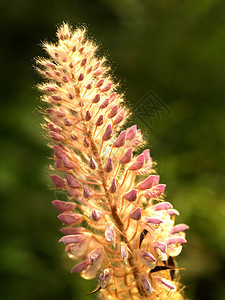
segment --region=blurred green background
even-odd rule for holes
[[[191,0],[187,1],[169,0],[107,0],[64,0],[44,1],[18,0],[10,1],[2,0],[0,24],[1,32],[1,112],[0,183],[1,195],[0,226],[1,230],[0,263],[1,276],[0,299],[9,300],[94,299],[83,296],[95,287],[95,282],[90,282],[80,279],[79,275],[68,273],[74,264],[65,257],[62,244],[58,244],[60,223],[56,218],[57,213],[50,203],[56,196],[50,188],[48,158],[51,154],[42,136],[40,124],[41,120],[38,110],[40,103],[34,86],[40,80],[33,69],[33,57],[44,54],[39,41],[55,39],[56,26],[68,20],[73,25],[86,23],[90,34],[101,43],[101,52],[109,55],[114,72],[126,93],[126,99],[134,112],[132,124],[137,123],[146,136],[162,182],[167,184],[167,197],[182,214],[177,218],[177,223],[188,223],[191,228],[187,234],[188,242],[178,260],[180,266],[187,269],[181,272],[181,279],[186,287],[186,299],[225,299],[225,201],[224,197],[225,165],[225,86],[225,2],[221,0]],[[153,91],[171,112],[168,117],[163,109],[159,115],[151,118],[152,124],[148,127],[149,115],[143,115],[141,119],[137,113],[142,106],[142,98],[148,91]]]

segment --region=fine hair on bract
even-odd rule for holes
[[[141,131],[136,125],[126,128],[125,123],[130,113],[123,103],[123,95],[118,92],[118,85],[112,78],[105,58],[96,55],[97,46],[87,38],[84,28],[71,29],[66,23],[57,30],[57,44],[46,43],[42,44],[49,58],[36,58],[37,68],[45,82],[37,86],[42,93],[41,100],[45,101],[44,120],[44,126],[48,133],[47,138],[52,151],[54,162],[52,168],[55,172],[51,176],[54,187],[65,192],[68,201],[57,199],[52,202],[59,213],[58,218],[63,224],[61,231],[63,236],[60,240],[65,246],[65,251],[76,263],[71,272],[79,272],[83,279],[96,279],[96,289],[87,293],[95,293],[101,299],[183,299],[181,286],[178,280],[178,269],[173,258],[179,255],[186,240],[184,231],[190,227],[184,224],[175,225],[175,216],[180,214],[170,202],[166,202],[164,192],[166,185],[159,183],[149,149],[143,150],[144,142]]]

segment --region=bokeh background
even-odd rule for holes
[[[48,158],[51,154],[42,135],[40,124],[41,120],[38,109],[40,103],[34,86],[40,80],[33,69],[33,57],[44,54],[39,42],[46,40],[51,41],[55,39],[56,26],[67,20],[72,25],[86,24],[91,35],[100,42],[101,52],[109,56],[114,73],[125,91],[128,104],[134,112],[132,124],[136,122],[145,134],[162,181],[167,184],[167,197],[182,214],[177,219],[178,223],[187,223],[191,228],[187,234],[188,242],[178,260],[179,265],[187,269],[181,272],[182,281],[186,287],[186,299],[225,299],[225,201],[224,197],[225,165],[225,55],[225,2],[221,0],[191,0],[187,1],[169,0],[165,1],[157,0],[81,0],[35,0],[2,0],[0,21],[1,39],[0,57],[1,61],[1,102],[0,185],[1,193],[0,226],[1,230],[0,263],[1,276],[0,298],[5,300],[86,299],[85,295],[95,287],[95,281],[91,282],[80,279],[79,275],[68,273],[73,264],[65,256],[62,245],[58,244],[60,223],[56,218],[57,213],[50,203],[56,196],[50,188]],[[141,98],[149,91],[155,93],[168,110],[152,111],[151,105],[144,104],[146,114],[137,114],[143,107]],[[95,299],[91,295],[88,299]]]

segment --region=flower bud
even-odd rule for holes
[[[123,146],[125,142],[126,134],[126,130],[122,131],[117,139],[113,144],[113,147],[118,148]]]
[[[110,173],[112,171],[113,167],[111,158],[108,158],[107,162],[104,168],[104,171],[108,173]]]
[[[64,118],[64,124],[67,126],[72,126],[73,125],[72,121],[68,118]]]
[[[63,227],[60,229],[61,233],[62,233],[66,235],[75,235],[82,234],[85,230],[85,228],[83,227]]]
[[[80,66],[81,64],[81,67],[85,66],[87,62],[87,58],[84,58],[81,62]]]
[[[150,175],[149,177],[144,180],[144,181],[139,183],[136,187],[138,190],[143,190],[150,189],[152,187],[155,177],[155,175]]]
[[[91,156],[89,165],[91,169],[94,169],[92,170],[96,169],[97,165],[93,157]]]
[[[107,241],[112,242],[113,242],[113,246],[115,247],[116,235],[113,225],[110,223],[109,223],[105,231],[105,237]]]
[[[51,175],[51,178],[53,183],[57,188],[61,188],[66,187],[66,181],[60,177],[56,175]]]
[[[94,72],[93,75],[95,76],[99,76],[101,73],[102,75],[103,69],[104,68],[100,68]]]
[[[100,94],[98,94],[100,93],[96,94],[92,101],[92,103],[98,103],[100,100]]]
[[[93,196],[93,193],[91,189],[86,186],[84,186],[83,189],[83,194],[84,198],[88,198],[87,199]]]
[[[77,50],[81,53],[85,52],[84,51],[84,48],[86,47],[83,46],[79,48],[81,49]]]
[[[101,247],[99,247],[94,250],[88,255],[88,259],[91,264],[93,269],[96,271],[100,269],[104,254],[103,249],[103,247],[99,246]]]
[[[75,169],[76,167],[76,163],[69,159],[67,156],[63,155],[61,158],[64,166],[65,166],[65,168],[69,170],[71,169]]]
[[[97,221],[101,219],[103,215],[103,212],[100,211],[96,209],[93,209],[92,212],[92,219],[95,221]]]
[[[173,208],[172,204],[168,202],[163,202],[156,204],[151,207],[152,209],[156,211],[163,210],[167,210]]]
[[[163,192],[166,186],[167,185],[161,184],[158,185],[143,193],[144,196],[148,199],[153,198],[157,198],[162,195]]]
[[[137,208],[133,211],[130,213],[130,218],[131,218],[137,221],[141,219],[142,211],[143,210],[139,207]]]
[[[129,141],[133,139],[136,135],[137,131],[137,125],[133,125],[133,126],[127,129],[126,138],[127,141]]]
[[[112,182],[112,183],[109,189],[110,194],[111,193],[115,193],[117,189],[116,182],[114,178]]]
[[[118,115],[113,121],[113,125],[116,125],[120,123],[124,118],[124,110],[121,110],[121,111]]]
[[[117,97],[117,93],[115,92],[113,93],[112,93],[110,97],[110,101],[113,102],[116,98]]]
[[[147,163],[149,161],[150,157],[150,150],[148,149],[145,150],[141,153],[144,154],[145,158],[145,163]]]
[[[124,194],[123,197],[124,198],[129,201],[132,202],[134,202],[137,198],[137,190],[133,189],[132,190]]]
[[[105,99],[101,105],[100,104],[99,109],[103,109],[107,107],[109,103],[109,99]]]
[[[169,290],[171,291],[175,291],[176,289],[176,287],[174,283],[164,278],[157,278],[157,280]]]
[[[111,138],[112,134],[112,127],[110,123],[107,127],[105,132],[102,138],[103,141],[107,141]]]
[[[67,235],[63,237],[59,240],[59,242],[63,242],[65,245],[70,244],[78,243],[82,242],[86,239],[87,235],[85,234],[77,234],[75,235]]]
[[[92,87],[93,81],[91,81],[86,85],[86,89],[91,89]]]
[[[88,148],[90,144],[89,143],[86,137],[85,136],[83,143],[83,145],[87,148]]]
[[[74,267],[73,268],[71,271],[71,273],[73,273],[80,272],[80,273],[87,268],[90,264],[89,260],[87,259],[78,264]]]
[[[149,295],[151,296],[152,294],[153,289],[149,281],[148,280],[146,275],[142,275],[141,277],[143,286]]]
[[[101,63],[101,61],[98,61],[93,67],[93,71],[97,70]]]
[[[176,215],[179,216],[180,214],[178,210],[174,209],[168,209],[167,212],[170,216]]]
[[[73,202],[67,202],[58,200],[54,200],[53,202],[52,200],[52,204],[56,207],[55,208],[61,212],[69,211],[73,210],[76,206],[77,205]]]
[[[53,95],[51,96],[53,100],[57,101],[61,101],[62,99],[63,98],[59,95]]]
[[[110,90],[111,86],[112,88],[113,83],[111,82],[109,83],[102,88],[101,92],[108,92],[106,91]]]
[[[52,123],[49,123],[48,126],[51,131],[54,131],[59,133],[62,132],[62,128]]]
[[[86,111],[85,121],[90,121],[91,117],[91,115],[89,111]]]
[[[163,223],[163,222],[160,218],[154,217],[146,217],[145,220],[148,224],[149,223],[157,225]]]
[[[78,77],[78,81],[83,81],[84,77],[84,75],[85,74],[81,73],[80,74]]]
[[[100,115],[97,120],[96,122],[96,126],[101,126],[103,123],[103,115]]]
[[[109,269],[105,269],[103,272],[103,273],[100,274],[98,280],[98,282],[102,289],[105,289],[108,285],[110,281],[111,277],[111,275],[112,275],[110,270]]]
[[[70,187],[74,189],[82,188],[82,186],[83,186],[81,182],[75,179],[72,175],[68,174],[66,176],[67,182]]]
[[[97,89],[98,88],[102,86],[104,82],[104,79],[100,79],[96,84]]]
[[[93,68],[93,66],[91,66],[87,69],[86,74],[90,74]]]
[[[171,234],[173,234],[185,231],[185,230],[189,229],[189,226],[185,224],[179,224],[175,226],[174,226],[171,231]]]
[[[74,225],[80,223],[82,219],[82,216],[79,214],[65,213],[63,213],[59,215],[58,218],[61,221],[65,224],[70,225]]]
[[[139,258],[143,264],[147,266],[148,268],[152,269],[154,268],[156,264],[156,260],[154,256],[150,253],[144,250],[139,250],[138,254]]]
[[[175,244],[187,243],[187,241],[184,237],[178,236],[177,237],[173,237],[166,239],[165,243],[168,245]]]
[[[118,111],[118,105],[115,105],[110,112],[107,117],[109,118],[113,118],[117,113]]]
[[[54,145],[53,148],[54,152],[56,157],[61,159],[61,157],[66,155],[65,151],[60,147],[58,145]]]
[[[63,76],[62,78],[63,82],[67,83],[68,81],[69,83],[69,80],[67,76]]]
[[[74,139],[74,141],[78,140],[78,137],[72,132],[70,136],[73,141]]]
[[[58,141],[64,141],[65,139],[66,138],[62,135],[53,131],[50,131],[50,136],[51,136],[53,140]]]
[[[132,157],[132,148],[129,148],[124,155],[120,160],[119,163],[122,164],[126,164],[130,162]]]
[[[121,257],[123,260],[124,264],[127,264],[128,256],[128,252],[127,247],[125,243],[120,243],[120,249]]]
[[[139,155],[136,159],[136,160],[128,169],[128,170],[135,171],[136,171],[142,168],[144,164],[145,160],[145,158],[144,154]]]
[[[165,253],[167,249],[167,245],[166,244],[162,242],[156,242],[158,241],[154,242],[153,241],[152,245],[154,248],[158,248],[159,249],[164,253]]]

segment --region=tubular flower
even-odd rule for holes
[[[65,250],[70,258],[77,260],[77,264],[72,269],[72,273],[79,272],[84,279],[96,278],[96,292],[100,293],[101,299],[182,299],[180,292],[180,285],[177,279],[173,257],[179,255],[186,240],[184,231],[190,227],[184,224],[175,225],[175,216],[180,214],[173,208],[172,204],[164,201],[165,184],[159,184],[159,176],[155,174],[149,149],[136,156],[136,150],[144,144],[141,132],[135,124],[129,128],[121,130],[129,113],[122,103],[124,98],[117,92],[117,85],[109,75],[109,68],[105,63],[105,58],[99,59],[96,54],[97,46],[86,38],[84,29],[71,30],[65,23],[57,32],[58,42],[54,44],[45,43],[44,48],[49,55],[48,59],[37,58],[38,70],[45,79],[44,83],[37,87],[43,92],[42,99],[47,105],[44,115],[45,124],[52,149],[55,173],[51,175],[52,182],[56,189],[62,189],[67,195],[68,201],[54,200],[53,205],[60,212],[58,218],[63,224],[61,231],[64,236],[60,240],[65,246]]]

